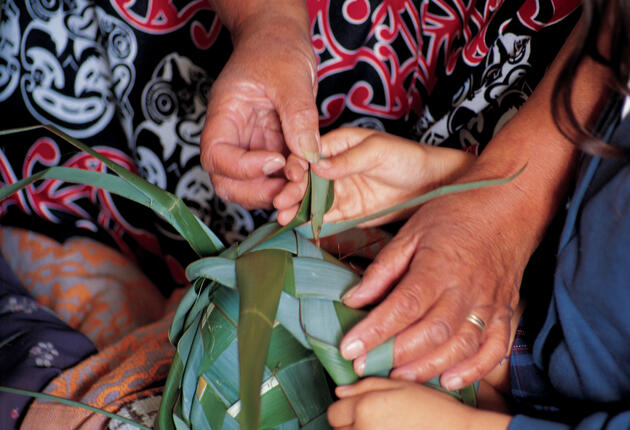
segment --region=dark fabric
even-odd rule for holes
[[[64,370],[73,366],[96,351],[92,342],[83,335],[69,327],[50,311],[36,303],[17,279],[0,253],[0,385],[39,392],[51,380]],[[32,399],[24,396],[0,392],[0,429],[17,428],[23,413]]]
[[[219,199],[199,162],[199,141],[209,90],[232,51],[230,36],[209,8],[209,1],[143,0],[3,0],[0,21],[0,130],[43,122],[54,124],[154,183],[180,196],[215,233],[228,243],[243,239],[256,227],[269,220],[269,211],[249,211]],[[332,1],[308,0],[313,44],[319,58],[317,103],[323,132],[345,125],[375,128],[429,143],[446,145],[478,153],[502,124],[506,122],[529,96],[574,24],[578,0],[520,0],[497,2],[493,0],[380,0]],[[176,283],[185,284],[183,268],[197,256],[156,216],[144,208],[90,188],[47,180],[0,203],[1,223],[35,230],[60,240],[75,235],[86,235],[119,249],[136,261],[167,295]],[[75,156],[75,150],[56,137],[39,131],[0,139],[0,183],[10,183],[52,164],[101,170],[105,167],[88,156]]]
[[[511,429],[547,429],[566,428],[589,429],[626,429],[630,428],[630,327],[630,212],[630,166],[626,161],[584,156],[559,247],[553,293],[540,330],[518,337],[512,353],[514,358],[511,363],[512,393],[524,415],[517,416],[511,423]],[[615,129],[609,141],[616,146],[630,148],[630,118],[626,117]],[[526,326],[537,314],[526,313],[521,325]]]

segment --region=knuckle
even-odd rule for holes
[[[293,124],[297,124],[301,125],[310,124],[316,123],[318,119],[318,113],[316,109],[308,103],[302,103],[296,101],[287,106],[287,113],[290,113]]]
[[[417,367],[416,376],[416,382],[422,383],[433,378],[441,373],[443,369],[437,361],[432,360],[422,364],[422,365]]]
[[[500,341],[498,340],[493,342],[489,341],[484,347],[485,352],[483,357],[483,361],[489,368],[493,367],[501,361],[505,355],[507,350],[509,341]]]
[[[455,350],[459,353],[464,357],[468,357],[474,354],[478,350],[479,346],[479,340],[478,335],[471,333],[465,333],[458,336],[455,344]]]
[[[364,340],[365,338],[368,342],[365,343],[374,343],[374,346],[381,342],[384,342],[391,335],[389,331],[387,326],[383,324],[376,324],[366,330]]]
[[[476,380],[486,375],[489,370],[486,366],[479,362],[476,362],[472,364],[470,368],[471,372],[470,372],[473,376],[472,380]]]
[[[400,289],[397,293],[397,302],[393,311],[396,317],[400,317],[406,319],[411,319],[416,320],[418,316],[422,313],[423,307],[416,291],[409,289]]]
[[[451,325],[442,319],[431,322],[427,330],[427,337],[430,342],[435,345],[439,345],[443,344],[449,340],[451,336],[452,332]]]
[[[232,201],[231,198],[232,197],[229,188],[225,182],[221,177],[216,175],[212,175],[211,178],[215,191],[215,192],[220,199],[224,201]]]
[[[367,267],[364,277],[375,279],[388,279],[391,271],[385,261],[377,256],[375,260]]]
[[[214,158],[212,152],[210,148],[204,148],[201,150],[200,159],[202,168],[210,174],[215,173],[215,165]]]

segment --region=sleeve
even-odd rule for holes
[[[630,291],[627,284],[630,277],[629,251],[630,223],[630,165],[621,160],[602,160],[583,197],[573,224],[567,223],[573,228],[565,230],[567,240],[560,247],[557,260],[553,298],[546,321],[534,344],[533,354],[537,367],[544,372],[560,403],[556,405],[562,409],[563,421],[558,423],[549,415],[544,419],[518,414],[512,421],[508,429],[536,429],[549,430],[572,429],[583,430],[606,429],[630,429],[630,348],[627,341],[630,337],[630,314],[628,310]],[[630,144],[630,120],[625,120],[612,139]]]
[[[577,423],[572,425],[561,423],[520,415],[515,416],[510,423],[508,430],[528,430],[532,429],[543,430],[627,430],[630,426],[630,410],[615,413],[601,412],[595,413],[584,418]]]
[[[554,389],[565,399],[577,399],[594,404],[612,405],[630,397],[630,349],[627,341],[630,337],[630,315],[628,311],[630,268],[628,262],[630,223],[630,166],[613,160],[603,160],[581,207],[573,235],[558,255],[552,306],[546,322],[534,347],[537,365],[545,370]],[[569,413],[579,415],[581,411],[577,407]],[[630,139],[629,127],[624,136]],[[584,413],[589,414],[589,408]]]

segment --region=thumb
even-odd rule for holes
[[[317,163],[312,165],[314,171],[320,176],[326,179],[333,180],[338,180],[349,176],[369,173],[373,175],[376,169],[387,157],[384,151],[387,147],[380,144],[378,140],[369,137],[354,146],[347,145],[346,150],[326,159],[322,159]]]
[[[285,142],[291,152],[312,163],[317,162],[320,157],[320,150],[319,117],[315,98],[317,83],[317,76],[314,69],[310,74],[298,73],[299,78],[295,78],[276,89],[275,106],[282,126]]]

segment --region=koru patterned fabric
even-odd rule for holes
[[[229,34],[210,9],[207,0],[2,0],[0,23],[0,129],[31,125],[40,122],[53,124],[154,183],[178,195],[227,243],[239,240],[269,218],[270,212],[250,211],[219,199],[199,162],[199,141],[209,89],[232,52]],[[346,124],[383,130],[427,143],[447,145],[477,153],[527,98],[575,24],[578,0],[388,0],[308,0],[313,46],[319,58],[319,82],[318,105],[323,133]],[[183,269],[195,256],[153,213],[92,188],[47,180],[31,186],[0,204],[0,221],[6,225],[23,226],[61,240],[80,234],[117,248],[142,267],[166,294],[178,283],[184,283]],[[75,151],[59,139],[40,131],[1,138],[0,145],[0,183],[8,184],[52,164],[104,171],[102,163]]]

